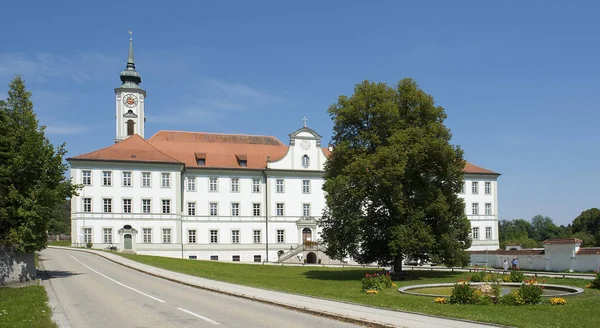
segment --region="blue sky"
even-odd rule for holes
[[[120,86],[119,73],[126,65],[129,30],[133,30],[136,65],[147,93],[147,138],[160,129],[273,135],[287,143],[287,134],[302,126],[302,117],[307,116],[309,125],[329,140],[333,124],[326,110],[341,94],[350,95],[354,85],[365,79],[392,84],[405,77],[411,77],[447,111],[453,142],[463,147],[467,161],[501,173],[499,181],[499,215],[501,219],[530,218],[537,214],[549,215],[558,224],[568,224],[585,209],[600,206],[598,135],[600,75],[599,3],[592,1],[422,1],[301,1],[126,1],[11,1],[3,4],[3,18],[0,22],[0,97],[4,98],[13,74],[23,75],[33,96],[36,113],[54,143],[67,142],[70,157],[112,144],[114,137],[114,88]]]

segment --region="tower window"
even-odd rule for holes
[[[302,167],[304,168],[308,168],[310,163],[310,160],[308,156],[306,155],[305,154],[302,158]]]
[[[134,133],[134,121],[132,120],[128,120],[127,123],[127,134],[128,136],[132,136]]]

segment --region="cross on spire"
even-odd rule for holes
[[[305,115],[302,120],[303,120],[303,125],[306,129],[307,125],[307,120],[308,120]]]

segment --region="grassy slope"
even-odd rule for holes
[[[54,328],[57,326],[52,322],[51,311],[46,303],[47,296],[43,286],[39,285],[19,288],[0,288],[0,327],[22,328],[31,328],[35,327],[42,328]]]
[[[367,295],[361,291],[361,279],[365,273],[372,273],[374,270],[341,268],[302,267],[238,264],[176,259],[137,255],[119,254],[127,258],[157,267],[206,278],[244,285],[350,302],[386,308],[501,324],[519,327],[594,327],[600,320],[600,311],[596,310],[600,301],[600,291],[587,289],[582,295],[567,297],[568,304],[564,306],[543,305],[512,307],[497,305],[484,306],[476,305],[446,305],[433,303],[433,298],[401,294],[395,289],[384,290],[378,295]],[[413,271],[408,280],[397,282],[399,286],[443,282],[454,282],[459,279],[466,279],[470,274],[465,273]],[[546,279],[547,283],[584,287],[589,281],[578,279]]]

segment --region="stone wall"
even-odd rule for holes
[[[543,248],[508,250],[469,251],[472,264],[484,265],[497,268],[502,268],[502,264],[506,259],[510,266],[511,260],[515,257],[519,259],[519,268],[526,270],[536,270],[555,271],[559,272],[566,271],[573,271],[586,272],[600,270],[600,247],[581,247],[581,240],[572,238],[573,239],[550,239],[543,242]]]
[[[36,272],[34,254],[32,253],[25,254],[25,253],[16,252],[10,247],[0,246],[0,286],[2,286],[14,283],[21,283],[36,279]]]

